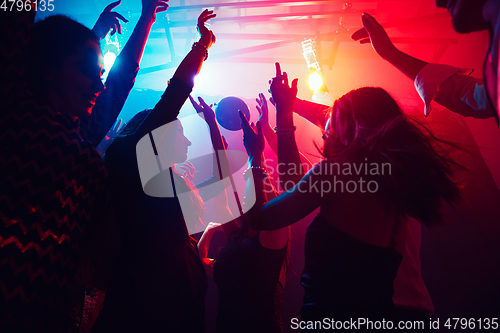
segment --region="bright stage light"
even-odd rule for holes
[[[104,65],[107,73],[109,71],[113,65],[116,59],[116,55],[114,52],[108,51],[104,56]]]
[[[328,90],[325,85],[321,67],[317,59],[316,54],[315,48],[316,44],[314,40],[309,39],[302,42],[302,52],[307,64],[309,69],[308,74],[308,78],[309,88],[313,94],[319,92],[327,94]]]
[[[312,71],[309,75],[309,88],[314,92],[319,91],[324,84],[321,75],[316,71]]]

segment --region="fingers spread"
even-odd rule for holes
[[[295,78],[292,82],[292,89],[299,89],[297,88],[298,84],[298,78]]]

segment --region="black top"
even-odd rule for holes
[[[385,248],[365,243],[344,233],[328,223],[322,215],[318,214],[307,230],[305,241],[305,266],[301,281],[305,290],[304,305],[302,309],[302,320],[320,320],[327,318],[387,318],[391,315],[393,307],[392,297],[393,293],[393,281],[396,276],[402,256],[393,248]]]
[[[286,246],[279,250],[268,249],[262,246],[259,240],[259,232],[255,236],[221,254],[217,259],[214,266],[213,276],[219,290],[219,304],[216,325],[216,333],[231,333],[280,332],[279,323],[275,318],[274,299],[275,291],[277,287],[282,264],[286,254]]]
[[[145,194],[141,182],[136,153],[137,142],[151,131],[175,119],[192,88],[178,79],[172,79],[162,99],[157,105],[143,120],[136,131],[128,131],[117,137],[107,150],[105,162],[108,168],[113,205],[117,219],[117,223],[123,236],[122,248],[113,277],[109,284],[103,309],[94,326],[94,331],[105,332],[204,332],[204,301],[207,284],[206,275],[197,251],[196,242],[188,233],[178,197],[152,197]],[[172,175],[175,183],[184,181],[179,177]]]
[[[106,82],[106,88],[97,99],[91,115],[87,118],[75,121],[66,114],[47,105],[45,101],[34,96],[27,88],[20,74],[25,70],[24,58],[35,15],[34,11],[0,11],[0,29],[3,33],[0,48],[2,81],[0,88],[0,331],[68,332],[73,323],[71,308],[82,282],[77,280],[77,269],[82,253],[100,224],[106,196],[105,186],[107,174],[103,161],[95,149],[117,117],[134,82],[138,67],[137,63],[120,55]]]

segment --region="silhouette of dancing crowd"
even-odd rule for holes
[[[249,165],[243,176],[247,186],[245,213],[239,217],[229,210],[226,190],[222,186],[207,194],[201,190],[228,176],[227,142],[221,135],[215,111],[200,97],[197,102],[190,96],[195,79],[217,38],[204,24],[217,14],[205,9],[198,18],[199,39],[181,62],[154,108],[138,112],[98,153],[97,148],[115,122],[133,86],[156,13],[167,10],[167,0],[142,0],[142,15],[103,84],[103,57],[99,42],[109,33],[121,32],[120,22],[127,19],[112,10],[120,1],[106,7],[92,30],[65,16],[54,15],[34,24],[35,10],[1,12],[2,42],[1,46],[0,187],[0,332],[204,332],[207,275],[213,276],[219,292],[216,332],[284,332],[281,317],[283,291],[290,253],[290,226],[319,208],[319,213],[305,232],[305,264],[301,279],[304,295],[300,328],[307,332],[328,317],[341,322],[360,317],[375,320],[427,319],[432,313],[432,303],[421,276],[419,261],[420,224],[431,228],[444,222],[439,210],[443,200],[458,205],[462,195],[453,174],[464,168],[448,156],[451,144],[436,137],[424,125],[409,117],[387,91],[376,87],[362,87],[346,93],[329,107],[297,98],[297,79],[290,81],[278,62],[269,88],[276,111],[276,128],[271,128],[266,96],[258,95],[259,121],[250,124],[242,111],[238,114]],[[353,34],[352,39],[371,44],[378,54],[414,81],[429,114],[431,99],[464,116],[499,119],[498,73],[499,3],[494,1],[461,0],[452,11],[454,29],[460,32],[490,29],[492,42],[486,58],[483,81],[465,75],[456,67],[427,63],[399,51],[373,16],[362,14],[363,28]],[[193,184],[193,165],[186,163],[183,174],[175,165],[186,161],[190,143],[177,116],[188,98],[208,126],[214,153],[213,176],[200,184]],[[295,135],[294,112],[317,126],[325,141],[317,147],[322,160],[312,166],[298,150]],[[198,243],[189,228],[202,225],[203,203],[211,198],[227,216],[228,224],[208,223]],[[138,160],[141,154],[155,156],[161,173],[146,185]],[[223,231],[228,241],[213,259],[207,254],[214,232]],[[266,140],[277,156],[279,169],[271,175],[262,156]],[[321,191],[310,184],[331,184],[332,175],[347,191]],[[339,171],[346,165],[363,168],[363,181],[354,173]],[[437,0],[436,5],[446,8],[448,1]],[[271,187],[273,175],[281,189]],[[364,185],[351,193],[352,184]]]

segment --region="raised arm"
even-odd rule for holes
[[[290,189],[297,184],[303,175],[303,170],[300,155],[296,144],[295,135],[295,128],[293,118],[293,106],[297,92],[297,85],[298,79],[294,79],[290,88],[288,82],[288,77],[285,71],[282,75],[280,65],[276,62],[276,77],[272,79],[270,90],[274,102],[276,107],[276,127],[278,155],[278,171],[281,188],[286,191]]]
[[[293,111],[300,116],[304,118],[313,124],[321,128],[325,127],[327,115],[329,115],[331,111],[331,106],[327,106],[322,104],[316,103],[309,101],[296,98],[293,108]]]
[[[428,115],[430,111],[430,104],[432,100],[454,112],[466,117],[483,118],[493,117],[495,113],[488,100],[483,80],[468,76],[472,71],[441,64],[431,64],[408,55],[400,51],[393,45],[383,27],[371,16],[365,13],[362,17],[363,27],[352,35],[353,40],[359,40],[361,44],[371,43],[376,52],[413,81],[416,89],[425,104],[424,115]]]
[[[214,259],[208,257],[208,253],[211,241],[216,230],[217,231],[222,231],[221,224],[210,222],[207,226],[202,235],[198,243],[198,248],[199,256],[205,268],[207,275],[213,276],[213,268],[212,264]]]
[[[280,249],[284,247],[289,238],[289,232],[285,225],[279,228],[274,228],[275,224],[271,223],[266,227],[261,228],[260,223],[255,224],[256,218],[259,214],[267,200],[266,194],[274,191],[268,179],[264,160],[262,159],[264,146],[264,138],[262,130],[261,123],[257,121],[257,133],[251,127],[243,113],[239,110],[244,136],[244,145],[249,157],[249,168],[245,173],[247,185],[246,202],[254,202],[253,206],[247,210],[247,214],[250,223],[250,227],[256,230],[267,230],[271,232],[265,232],[260,234],[259,239],[262,245],[267,248],[274,249]],[[257,228],[254,228],[253,222]]]
[[[269,145],[276,154],[277,152],[276,134],[272,128],[269,121],[269,113],[268,104],[266,99],[263,93],[259,93],[258,98],[255,99],[257,103],[256,108],[259,113],[259,117],[258,120],[261,124],[264,136]]]
[[[149,116],[145,119],[138,131],[137,137],[140,138],[155,129],[174,120],[178,116],[180,109],[191,92],[194,82],[194,78],[199,72],[204,61],[208,55],[208,49],[212,46],[215,41],[215,37],[213,33],[205,27],[205,22],[216,16],[212,11],[204,10],[198,18],[198,29],[201,35],[200,40],[193,45],[192,49],[183,60],[175,72],[173,78],[169,81],[169,85],[159,102],[156,105]]]
[[[126,100],[134,84],[139,68],[140,63],[151,28],[156,19],[156,13],[167,10],[167,1],[159,0],[142,0],[142,11],[139,20],[125,46],[116,59],[114,64],[110,71],[105,84],[106,89],[97,99],[96,104],[90,117],[82,122],[89,138],[95,147],[98,145],[115,122],[118,115],[121,111]],[[117,31],[121,34],[121,26],[118,19],[128,22],[123,16],[118,13],[112,12],[112,9],[119,5],[121,1],[117,1],[107,6],[100,16],[93,29],[94,33],[101,39],[111,30],[111,35]]]
[[[189,96],[191,103],[197,112],[205,121],[208,125],[212,144],[214,152],[213,157],[213,172],[210,178],[196,185],[203,200],[204,201],[209,200],[221,192],[227,184],[220,182],[218,187],[215,189],[211,187],[209,191],[205,191],[204,188],[209,185],[213,184],[230,176],[229,164],[226,152],[226,145],[223,140],[221,133],[216,120],[215,114],[211,107],[200,97],[198,97],[200,104],[195,101],[193,97]]]
[[[100,15],[94,26],[92,30],[99,39],[100,40],[104,39],[108,32],[112,30],[110,35],[113,36],[117,31],[120,35],[122,33],[121,28],[120,20],[126,23],[130,22],[120,14],[111,10],[120,4],[121,4],[121,0],[112,3],[107,6]]]
[[[398,50],[391,41],[383,27],[370,15],[364,12],[361,18],[364,27],[352,34],[352,39],[356,41],[359,40],[361,44],[371,43],[377,54],[390,63],[412,80],[414,80],[420,70],[429,63],[413,57]]]

